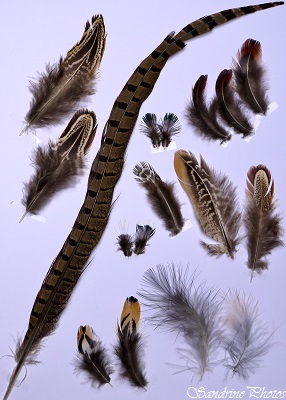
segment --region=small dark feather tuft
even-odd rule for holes
[[[139,255],[145,253],[145,248],[146,250],[147,243],[150,239],[155,233],[155,228],[150,227],[152,226],[146,225],[142,226],[137,224],[136,227],[136,232],[134,238],[134,254]]]

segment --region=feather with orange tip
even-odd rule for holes
[[[234,129],[234,131],[238,133],[242,133],[244,137],[248,136],[252,133],[253,129],[239,101],[235,96],[235,92],[231,83],[232,77],[232,70],[228,70],[224,69],[219,75],[216,82],[216,96],[213,102],[213,107],[216,108],[217,112],[227,125]]]
[[[281,222],[282,218],[279,214],[275,213],[276,205],[276,201],[274,201],[274,181],[269,169],[264,165],[260,164],[257,166],[252,166],[249,170],[247,174],[246,204],[244,216],[244,223],[246,231],[246,235],[248,256],[247,266],[251,271],[251,282],[255,271],[259,273],[268,268],[268,262],[266,258],[275,248],[284,245],[281,239],[283,230]]]
[[[218,140],[223,143],[231,139],[231,136],[225,128],[218,122],[216,110],[218,108],[213,104],[207,105],[205,97],[205,91],[208,75],[201,75],[194,85],[192,92],[192,99],[189,104],[186,111],[186,116],[188,121],[190,125],[194,127],[196,133],[201,137],[207,140]]]
[[[82,371],[86,374],[87,378],[92,384],[94,386],[100,387],[102,385],[107,383],[112,386],[110,382],[110,375],[113,371],[110,365],[110,361],[107,355],[107,352],[105,348],[99,338],[94,332],[92,328],[88,325],[84,326],[80,326],[78,330],[77,339],[78,351],[77,358],[74,362],[75,367],[75,371],[78,373]]]
[[[240,213],[238,210],[236,195],[236,189],[225,174],[219,174],[208,166],[201,155],[200,166],[194,154],[189,151],[177,150],[174,156],[174,166],[179,182],[191,201],[197,219],[203,232],[209,237],[215,240],[216,244],[209,244],[201,241],[202,246],[207,250],[209,255],[219,257],[225,254],[233,259],[239,242],[238,232],[240,227]]]
[[[266,114],[269,103],[266,95],[267,87],[265,80],[266,71],[262,63],[262,51],[260,42],[252,39],[247,39],[243,44],[237,55],[237,61],[233,59],[235,81],[236,83],[236,90],[243,102],[255,113],[262,114]]]
[[[31,159],[35,172],[28,182],[24,183],[22,203],[26,210],[20,221],[21,222],[28,213],[33,214],[38,214],[46,204],[50,201],[52,196],[59,191],[66,188],[71,187],[76,183],[77,177],[83,174],[85,166],[84,156],[87,154],[93,141],[97,128],[97,122],[95,114],[91,111],[83,109],[75,113],[57,142],[53,143],[50,139],[47,145],[39,146],[34,152]]]
[[[140,318],[140,305],[136,297],[130,296],[125,301],[120,319],[120,323],[118,323],[117,328],[118,343],[114,347],[114,351],[120,362],[120,377],[123,379],[128,379],[131,384],[136,387],[145,389],[148,383],[145,376],[142,359],[142,339],[141,335],[138,331],[138,327]]]

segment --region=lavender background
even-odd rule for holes
[[[198,156],[202,154],[206,161],[217,169],[227,173],[238,189],[239,201],[243,205],[246,174],[250,166],[264,163],[271,171],[275,181],[275,196],[279,201],[278,210],[285,214],[285,74],[285,6],[247,16],[216,29],[211,33],[190,41],[181,53],[168,61],[151,95],[143,105],[127,151],[125,168],[115,191],[115,197],[119,196],[113,209],[108,226],[100,243],[92,254],[92,261],[79,282],[54,334],[46,342],[39,357],[43,365],[28,367],[26,380],[12,392],[11,399],[95,399],[187,399],[187,388],[204,386],[208,390],[236,389],[245,391],[247,386],[259,386],[271,390],[286,390],[285,377],[286,337],[285,312],[286,291],[285,276],[285,248],[280,248],[271,254],[269,269],[249,283],[249,272],[245,265],[246,252],[242,244],[234,262],[224,257],[217,259],[208,257],[198,243],[203,236],[197,224],[189,200],[177,183],[178,195],[183,204],[183,216],[191,220],[193,227],[172,240],[146,201],[145,193],[134,180],[132,170],[137,162],[144,161],[151,163],[164,180],[177,180],[173,168],[173,150],[151,155],[149,140],[139,132],[139,123],[145,112],[152,112],[162,118],[167,111],[178,115],[183,128],[176,140],[177,147],[190,150]],[[202,0],[198,2],[184,0],[175,2],[156,0],[113,2],[109,1],[52,1],[47,2],[21,1],[2,2],[0,6],[1,30],[0,52],[2,56],[0,111],[2,138],[1,167],[1,201],[2,221],[0,299],[0,356],[11,354],[9,347],[14,351],[16,339],[25,333],[33,302],[51,263],[59,251],[71,228],[85,195],[88,170],[77,186],[58,195],[42,212],[45,223],[28,217],[20,225],[22,184],[32,173],[29,157],[36,144],[29,135],[18,136],[31,98],[28,88],[28,80],[43,71],[47,62],[55,63],[80,39],[85,22],[95,14],[103,13],[107,34],[107,44],[100,70],[96,95],[91,98],[87,108],[95,111],[99,123],[98,132],[89,155],[90,164],[98,149],[102,130],[116,98],[134,69],[162,40],[172,30],[179,31],[182,27],[198,18],[227,8],[249,5],[247,1],[237,0],[221,1]],[[175,334],[159,332],[144,322],[144,310],[142,314],[141,330],[146,346],[145,354],[146,370],[149,383],[147,392],[136,390],[112,375],[113,388],[104,386],[99,391],[84,383],[84,375],[74,376],[72,362],[76,349],[76,336],[79,325],[90,324],[110,350],[115,341],[115,329],[125,298],[140,290],[142,274],[149,268],[169,261],[200,272],[199,280],[206,279],[208,284],[224,290],[235,288],[252,295],[258,300],[262,318],[275,333],[274,338],[275,345],[264,358],[260,368],[246,381],[227,376],[224,366],[218,366],[200,382],[189,372],[173,373],[179,370],[167,364],[184,365],[176,349],[183,343]],[[213,96],[215,80],[222,69],[229,68],[238,49],[248,37],[261,41],[270,89],[269,98],[278,104],[278,108],[262,120],[255,135],[248,143],[236,134],[226,148],[200,140],[186,123],[184,112],[194,83],[201,74],[208,74],[208,97]],[[144,256],[124,258],[121,252],[116,252],[117,223],[124,218],[128,220],[130,233],[134,232],[137,222],[146,223],[150,220],[155,222],[157,230]],[[12,357],[2,357],[0,361],[0,393],[4,393],[9,375],[15,365]],[[66,124],[54,128],[37,130],[37,137],[42,141],[59,137]]]

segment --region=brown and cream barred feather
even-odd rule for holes
[[[17,364],[11,376],[4,400],[8,397],[24,364],[38,353],[41,340],[52,333],[56,328],[58,321],[83,270],[93,250],[99,241],[104,231],[108,221],[112,205],[112,198],[114,189],[123,169],[125,152],[136,122],[141,105],[151,93],[158,78],[169,57],[180,51],[185,45],[184,41],[208,32],[214,28],[231,20],[251,13],[284,4],[283,2],[275,2],[226,10],[197,20],[186,26],[176,35],[172,32],[163,41],[136,69],[127,82],[115,102],[105,128],[100,149],[93,163],[90,174],[86,196],[72,229],[59,253],[50,267],[32,307],[28,329],[22,342],[18,344],[15,356]]]

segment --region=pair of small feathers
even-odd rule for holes
[[[197,219],[203,232],[217,243],[209,244],[202,241],[200,242],[210,255],[219,256],[225,254],[231,258],[233,258],[240,240],[238,234],[240,226],[241,218],[237,202],[236,189],[225,174],[219,174],[209,167],[201,155],[200,164],[199,164],[194,154],[189,151],[181,150],[177,150],[174,156],[174,166],[179,182],[191,201]]]
[[[175,194],[175,184],[166,182],[163,181],[151,165],[145,162],[137,163],[133,171],[136,181],[143,186],[147,193],[148,200],[153,210],[162,221],[167,231],[169,231],[171,236],[174,236],[181,232],[184,225],[184,219],[181,212],[181,205]]]
[[[26,124],[20,135],[29,129],[34,129],[57,124],[74,112],[77,106],[89,96],[95,93],[95,77],[104,53],[106,36],[104,23],[102,15],[97,15],[92,17],[91,24],[87,21],[84,32],[79,42],[70,49],[64,59],[60,58],[59,62],[53,66],[47,65],[45,72],[40,75],[37,81],[30,81],[30,90],[33,96],[30,104],[30,108],[25,118]]]
[[[134,251],[134,254],[139,255],[145,253],[146,247],[148,242],[155,233],[155,228],[153,228],[149,225],[142,225],[136,224],[136,233],[132,236],[127,233],[123,233],[118,236],[117,241],[118,246],[118,250],[122,251],[126,257],[130,257]]]
[[[147,113],[142,117],[141,132],[148,137],[151,141],[153,147],[156,148],[163,146],[163,148],[167,148],[170,144],[173,136],[178,134],[180,132],[181,126],[176,115],[172,113],[166,113],[163,120],[162,118],[158,123],[157,118],[155,114],[151,113]]]
[[[234,132],[243,134],[243,138],[253,133],[253,127],[250,121],[247,109],[256,114],[266,114],[269,102],[266,96],[265,70],[261,62],[261,44],[253,39],[249,39],[245,41],[237,55],[237,61],[233,61],[233,70],[224,69],[219,75],[217,79],[215,88],[216,94],[208,106],[205,97],[205,91],[207,80],[207,75],[201,75],[193,87],[192,96],[192,100],[188,106],[186,115],[189,122],[200,136],[209,140],[220,140],[222,143],[231,139],[231,135],[228,128],[232,128]],[[231,81],[234,75],[234,82]]]
[[[188,269],[185,270],[180,266],[172,265],[157,265],[156,269],[150,269],[143,275],[142,288],[138,294],[144,299],[144,304],[151,313],[147,318],[148,322],[165,331],[174,332],[175,336],[183,340],[184,347],[177,348],[181,359],[185,359],[185,366],[181,366],[183,371],[189,370],[201,380],[207,372],[211,372],[216,365],[222,362],[219,351],[223,351],[225,355],[223,362],[227,370],[245,379],[258,368],[261,362],[261,357],[267,353],[271,345],[272,334],[268,330],[267,326],[261,321],[257,303],[252,297],[246,298],[244,294],[231,290],[226,294],[221,294],[213,287],[208,287],[205,281],[198,283],[196,272],[188,276]]]
[[[56,143],[49,141],[47,145],[40,145],[34,151],[31,159],[35,172],[28,182],[24,183],[22,203],[26,210],[22,220],[27,213],[35,214],[39,213],[42,209],[51,199],[54,194],[59,191],[66,188],[71,187],[76,183],[77,177],[83,174],[85,166],[84,158],[88,152],[92,144],[97,128],[97,123],[95,114],[91,111],[83,109],[75,113],[71,120]]]

